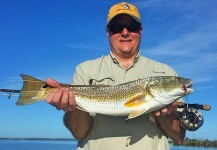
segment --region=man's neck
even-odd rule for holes
[[[133,64],[136,57],[137,57],[138,53],[138,52],[132,55],[129,54],[128,56],[128,54],[124,55],[118,55],[112,52],[112,53],[116,58],[119,63],[126,69],[130,68]]]

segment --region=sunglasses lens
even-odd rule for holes
[[[108,28],[110,32],[114,33],[118,33],[122,32],[125,27],[129,32],[135,32],[139,30],[141,26],[141,24],[134,22],[130,22],[132,23],[128,23],[124,25],[122,24],[114,23],[109,25]]]
[[[120,24],[112,24],[109,26],[109,30],[114,33],[117,33],[122,32],[122,31],[124,27]]]
[[[140,24],[138,23],[128,23],[126,27],[129,32],[135,32],[139,30],[140,28]]]

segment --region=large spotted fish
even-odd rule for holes
[[[192,80],[186,78],[171,76],[156,76],[142,79],[141,79],[125,83],[114,86],[98,85],[63,85],[70,87],[75,96],[76,100],[77,108],[92,113],[96,113],[114,116],[128,116],[128,119],[134,118],[138,116],[161,108],[175,101],[184,96],[193,92],[191,88],[192,84]],[[21,75],[24,81],[17,105],[22,105],[29,104],[46,99],[46,97],[51,91],[55,89],[47,85],[44,81],[25,75]]]

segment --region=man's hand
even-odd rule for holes
[[[65,87],[61,87],[61,84],[54,80],[50,78],[47,78],[46,81],[47,84],[52,87],[56,88],[58,88],[53,91],[49,93],[46,99],[46,102],[50,104],[55,107],[59,110],[70,111],[74,111],[76,107],[76,101],[73,92],[69,89],[71,88]]]
[[[155,118],[155,120],[160,128],[161,128],[165,135],[167,136],[177,143],[180,144],[183,142],[185,135],[186,132],[184,128],[180,125],[180,121],[176,114],[174,113],[177,109],[178,105],[178,102],[173,102],[167,106],[154,112]]]
[[[155,116],[159,117],[159,116],[163,115],[167,115],[171,114],[171,113],[176,111],[178,107],[178,102],[174,102],[165,107],[161,109],[157,110],[154,112]]]

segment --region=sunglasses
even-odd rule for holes
[[[141,28],[141,24],[136,22],[130,22],[126,24],[113,23],[109,24],[108,27],[109,31],[113,33],[121,33],[125,27],[129,32],[136,32],[140,30]]]

